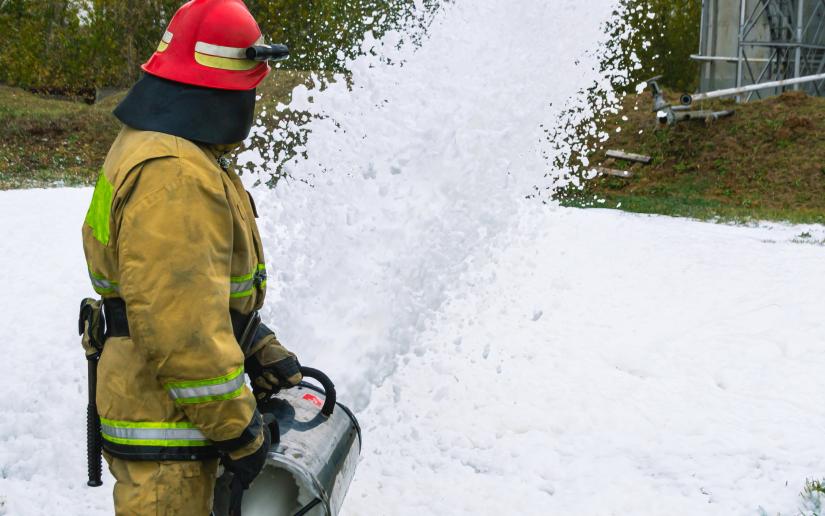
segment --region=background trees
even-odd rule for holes
[[[182,0],[0,0],[0,82],[33,90],[55,93],[88,94],[101,87],[127,87],[139,77],[141,64],[153,52],[171,17],[181,4]],[[247,0],[247,5],[256,17],[265,35],[273,42],[284,42],[292,48],[294,56],[285,64],[287,68],[304,70],[341,69],[343,61],[357,53],[364,35],[371,30],[377,38],[413,12],[414,0]],[[422,2],[429,7],[435,0]]]
[[[11,84],[37,87],[41,89],[61,89],[75,82],[71,76],[81,68],[80,63],[82,59],[78,47],[72,44],[81,35],[81,22],[77,5],[67,1],[40,2],[28,0],[1,0],[0,5],[0,81]]]
[[[37,91],[90,96],[99,87],[127,87],[138,78],[141,64],[155,48],[172,15],[183,0],[0,0],[0,82]],[[416,0],[246,0],[247,4],[270,40],[289,44],[293,51],[293,57],[284,65],[288,68],[306,70],[341,70],[345,59],[357,53],[365,34],[372,31],[376,37],[412,16]],[[689,89],[695,85],[697,69],[688,56],[697,50],[701,0],[623,0],[633,7],[630,23],[637,33],[628,41],[641,61],[642,68],[636,72],[641,76],[665,73],[667,84],[680,89]],[[418,0],[431,9],[439,0]]]
[[[642,66],[636,73],[638,80],[646,80],[655,75],[665,75],[663,84],[681,91],[693,91],[698,83],[699,66],[689,57],[699,51],[699,38],[702,0],[627,0],[634,9],[630,22],[636,31],[632,41],[632,48],[636,53]]]

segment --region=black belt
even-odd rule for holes
[[[122,298],[110,298],[103,300],[105,327],[105,337],[129,337],[130,335],[125,303]]]
[[[103,300],[105,327],[105,337],[130,337],[129,326],[125,302],[122,298],[108,298]],[[229,310],[234,336],[243,349],[247,349],[254,337],[260,323],[260,318],[256,310],[247,315],[234,310]]]

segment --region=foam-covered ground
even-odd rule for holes
[[[618,213],[525,207],[518,224],[470,250],[441,292],[443,302],[406,329],[409,347],[386,359],[396,369],[379,383],[372,368],[377,351],[361,346],[358,336],[384,329],[379,315],[423,287],[402,284],[396,298],[377,304],[341,279],[341,301],[333,306],[312,298],[292,298],[297,309],[279,322],[315,325],[315,335],[341,333],[329,345],[293,343],[303,357],[340,378],[341,398],[351,402],[361,390],[371,394],[358,412],[365,434],[364,456],[345,507],[346,514],[681,514],[754,515],[758,507],[795,515],[796,495],[806,477],[821,476],[825,417],[816,407],[825,357],[822,291],[825,287],[824,248],[792,242],[804,229],[825,238],[825,228],[774,227],[743,228]],[[89,189],[0,192],[0,225],[4,234],[0,335],[6,365],[0,400],[0,514],[110,514],[111,477],[101,489],[85,488],[84,408],[85,364],[74,331],[77,300],[88,293],[77,229],[90,195]],[[353,311],[366,321],[376,313],[372,326],[350,327]],[[312,277],[295,277],[290,282],[312,282]],[[366,273],[363,290],[374,289]]]
[[[744,229],[608,212],[557,211],[533,216],[516,232],[500,236],[497,252],[477,262],[448,289],[445,304],[416,339],[412,353],[401,358],[398,370],[373,393],[369,406],[360,414],[367,435],[365,457],[350,498],[351,514],[712,515],[750,515],[761,505],[772,514],[797,515],[798,494],[806,478],[822,475],[824,414],[815,406],[825,363],[822,289],[825,284],[824,248],[788,243],[799,228]]]
[[[265,317],[306,364],[325,369],[337,382],[340,398],[355,408],[364,428],[364,456],[343,511],[348,515],[442,514],[721,515],[796,513],[797,494],[806,477],[822,477],[824,413],[815,405],[825,358],[824,248],[791,242],[803,230],[825,239],[825,229],[778,226],[732,227],[614,212],[553,209],[523,198],[549,171],[547,158],[553,151],[544,131],[556,122],[564,104],[599,78],[594,71],[601,24],[611,13],[612,1],[457,0],[439,15],[420,49],[396,48],[394,35],[367,43],[376,53],[351,62],[353,90],[341,81],[322,91],[296,90],[292,107],[315,114],[304,157],[289,166],[295,179],[255,192],[272,275]],[[0,344],[7,368],[0,379],[0,515],[111,514],[110,488],[85,488],[85,363],[75,333],[77,303],[91,293],[85,273],[79,232],[90,190],[0,192]],[[380,55],[404,66],[382,64]]]

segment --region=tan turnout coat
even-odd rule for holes
[[[181,460],[214,456],[214,442],[236,440],[249,425],[255,412],[255,399],[244,383],[243,356],[232,330],[229,308],[245,313],[261,307],[265,293],[264,257],[251,200],[236,173],[223,169],[212,149],[175,136],[126,128],[122,130],[107,156],[83,228],[83,242],[90,277],[96,292],[105,298],[120,297],[126,302],[130,337],[108,338],[99,363],[97,397],[106,451],[122,459]]]

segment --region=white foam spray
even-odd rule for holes
[[[288,165],[292,180],[282,181],[274,191],[256,189],[272,277],[266,318],[274,322],[283,341],[297,350],[305,363],[328,369],[342,390],[342,397],[359,409],[367,405],[371,387],[381,383],[406,355],[423,351],[414,348],[414,338],[443,301],[443,292],[467,265],[468,258],[514,224],[534,186],[544,181],[551,146],[541,125],[553,127],[565,103],[601,77],[595,72],[602,25],[610,15],[614,1],[538,0],[502,2],[490,0],[446,4],[420,48],[397,44],[402,35],[392,32],[380,41],[366,39],[363,56],[348,63],[352,89],[342,79],[322,91],[296,87],[290,108],[311,114],[308,143],[298,151],[307,156]],[[262,173],[273,165],[257,158]]]

